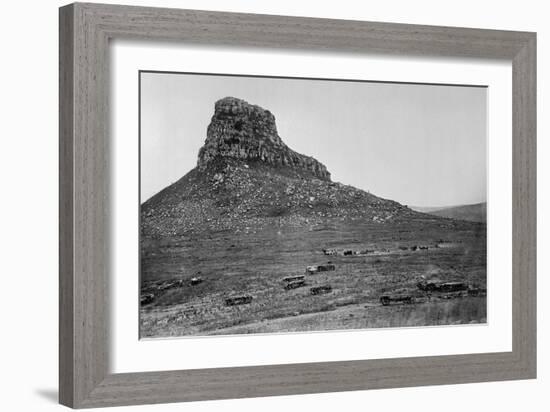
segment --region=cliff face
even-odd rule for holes
[[[240,99],[232,97],[226,97],[216,102],[214,114],[207,130],[207,137],[204,145],[199,152],[197,168],[203,172],[216,158],[224,158],[237,159],[245,161],[260,161],[275,166],[289,168],[305,173],[322,180],[330,181],[330,174],[325,166],[314,158],[297,153],[288,147],[278,135],[274,115],[269,111]]]

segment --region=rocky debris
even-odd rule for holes
[[[276,225],[287,228],[319,225],[328,218],[370,220],[373,216],[385,216],[384,224],[419,214],[395,202],[385,200],[350,186],[329,182],[306,175],[292,169],[283,169],[261,162],[250,162],[246,169],[239,160],[218,158],[204,171],[194,169],[181,179],[142,204],[142,235],[176,235],[203,230],[233,230],[237,233],[251,233],[264,227]]]

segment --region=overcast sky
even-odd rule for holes
[[[206,130],[214,111],[214,103],[220,98],[234,96],[270,110],[275,116],[279,135],[289,147],[300,153],[312,156],[327,166],[333,180],[369,191],[376,195],[414,206],[442,206],[486,202],[486,88],[473,87],[265,78],[153,73],[141,73],[141,195],[143,201],[177,180],[196,166],[198,152],[206,137]]]

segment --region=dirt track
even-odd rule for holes
[[[486,323],[486,297],[470,298],[443,301],[442,300],[410,305],[394,305],[384,307],[378,304],[357,304],[339,308],[331,311],[306,314],[271,320],[262,321],[257,323],[217,330],[211,334],[220,335],[227,335],[247,333],[270,333],[275,331],[279,333],[313,331],[318,330],[318,325],[323,325],[323,330],[356,329],[394,327],[408,327],[428,324],[432,326],[482,323]]]

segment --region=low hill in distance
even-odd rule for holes
[[[410,208],[416,211],[429,214],[436,216],[459,220],[475,222],[481,222],[486,223],[486,209],[487,205],[485,201],[482,203],[444,207],[420,207],[410,206]]]

